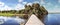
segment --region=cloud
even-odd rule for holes
[[[49,10],[49,13],[56,13],[60,12],[60,6],[56,5],[52,8],[51,9],[53,10]]]
[[[36,2],[32,2],[35,3],[41,3],[38,1],[34,1]]]
[[[23,2],[23,4],[27,4],[27,2]]]
[[[55,4],[54,11],[56,12],[60,12],[60,6],[56,5]]]
[[[43,5],[49,13],[60,12],[60,6],[56,5],[51,4],[53,3],[48,2],[48,3],[45,4],[47,5]]]
[[[0,11],[3,11],[12,10],[12,8],[6,5],[4,7],[0,8]]]
[[[18,3],[15,8],[15,10],[21,10],[25,8],[24,6],[25,4],[30,5],[32,5],[32,3],[24,2],[20,3]]]
[[[12,8],[6,5],[5,4],[4,10],[12,10]]]
[[[15,10],[19,10],[24,9],[24,5],[22,4],[17,4]]]
[[[24,5],[28,3],[27,2],[23,2],[23,0],[18,0],[19,3],[16,5],[14,10],[20,10],[25,8]]]
[[[23,0],[18,0],[18,2],[23,2]]]
[[[48,9],[51,8],[52,8],[53,4],[49,2],[44,5],[43,6]]]
[[[41,0],[40,3],[41,4],[45,4],[44,0]]]
[[[4,6],[4,3],[2,2],[0,2],[0,7]]]
[[[20,10],[26,8],[24,6],[25,4],[29,5],[33,5],[31,4],[33,3],[23,2],[23,0],[19,0],[19,3],[16,5],[15,10]]]
[[[31,5],[32,7],[32,3],[28,3],[27,5]]]
[[[58,0],[58,3],[60,3],[60,0]]]
[[[55,13],[60,12],[60,6],[59,5],[55,5],[49,2],[47,3],[45,3],[47,4],[43,6],[48,10],[49,13]]]
[[[4,4],[6,3],[0,2],[0,11],[8,10],[12,10],[12,8],[6,5]]]

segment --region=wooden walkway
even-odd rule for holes
[[[45,25],[40,21],[42,20],[40,20],[33,14],[32,13],[31,17],[30,17],[25,25]]]

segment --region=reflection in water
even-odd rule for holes
[[[1,20],[5,20],[1,22],[5,22],[3,24],[1,23],[0,25],[21,25],[19,24],[23,22],[24,24],[25,22],[25,20],[20,18],[10,17],[0,16],[0,20],[1,18],[0,22]]]
[[[4,22],[4,20],[2,19],[0,19],[0,24],[3,24]]]
[[[44,23],[47,25],[60,25],[60,14],[48,14],[47,22]]]
[[[25,20],[17,17],[17,18],[14,16],[12,17],[0,16],[0,21],[1,19],[5,22],[2,24],[1,22],[1,25],[20,25],[21,22],[25,23]],[[49,15],[45,18],[45,22],[44,20],[45,25],[60,25],[60,14],[48,14]]]

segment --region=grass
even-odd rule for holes
[[[0,13],[0,16],[16,16],[14,15],[22,16],[26,14],[18,14],[6,13]]]
[[[13,16],[15,14],[7,13],[0,13],[0,16]]]

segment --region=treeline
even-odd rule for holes
[[[15,10],[8,10],[6,11],[0,11],[0,13],[10,13],[15,14],[13,13],[19,14],[20,13],[20,9],[19,11]]]
[[[46,9],[42,6],[39,6],[41,5],[37,3],[33,3],[31,7],[31,5],[27,5],[26,3],[25,8],[25,9],[20,10],[16,11],[18,10],[13,10],[7,11],[9,10],[5,11],[0,11],[0,13],[8,13],[19,14],[33,14],[31,13],[38,14],[47,14],[48,13]]]

